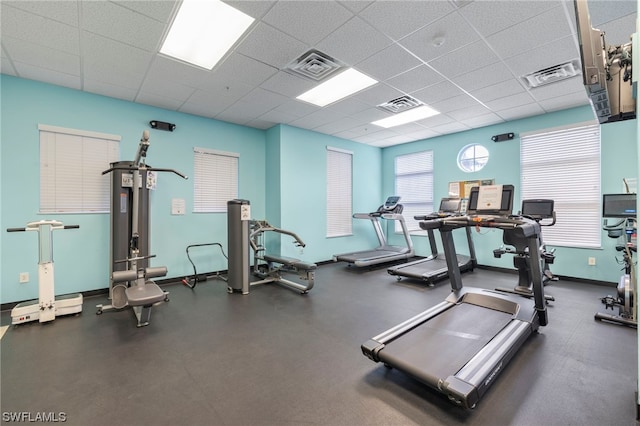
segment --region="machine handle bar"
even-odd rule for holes
[[[141,260],[148,259],[156,257],[156,255],[148,255],[146,256],[140,256],[132,258],[128,258],[119,260],[115,260],[114,263],[125,263],[125,262]]]
[[[144,168],[149,171],[167,172],[171,172],[179,176],[184,179],[188,179],[187,176],[173,169],[162,168],[146,167]],[[101,174],[104,175],[116,170],[131,170],[131,171],[141,169],[137,166],[116,166],[108,169],[102,172]]]
[[[72,225],[56,226],[57,222],[52,223],[50,222],[42,221],[42,224],[51,224],[53,225],[52,229],[78,229],[81,227],[78,225]],[[12,228],[7,228],[7,232],[21,232],[38,229],[38,226],[30,226],[32,227]],[[31,224],[35,225],[40,224],[37,222],[32,222]]]

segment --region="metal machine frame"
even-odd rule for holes
[[[39,295],[38,299],[19,303],[11,310],[12,324],[20,324],[37,320],[41,323],[52,321],[58,316],[80,313],[82,311],[83,297],[81,293],[55,296],[53,249],[53,231],[63,229],[78,229],[79,225],[65,225],[61,222],[54,220],[41,220],[27,223],[25,228],[8,228],[6,232],[38,231],[39,258],[38,265],[38,279]]]

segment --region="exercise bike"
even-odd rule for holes
[[[519,274],[518,283],[513,289],[501,288],[497,288],[494,290],[514,294],[530,298],[534,297],[532,288],[533,282],[531,274],[530,255],[525,241],[519,239],[510,233],[504,233],[503,239],[504,245],[493,251],[494,257],[499,258],[504,254],[510,254],[514,255],[513,263]],[[546,199],[530,199],[523,200],[519,216],[528,218],[534,220],[541,226],[553,226],[556,222],[556,216],[554,208],[554,200]],[[543,262],[542,273],[542,281],[545,286],[552,281],[557,281],[558,277],[551,272],[549,264],[553,264],[555,257],[555,249],[548,249],[543,242],[539,249],[540,258]],[[554,297],[550,295],[545,295],[546,302],[555,301]]]
[[[618,315],[596,312],[594,319],[613,322],[632,327],[637,327],[637,309],[634,302],[636,287],[635,265],[633,255],[637,250],[637,245],[634,240],[637,230],[635,215],[636,211],[636,194],[603,194],[603,217],[616,217],[621,219],[611,226],[604,218],[603,230],[607,231],[607,235],[611,238],[623,239],[623,243],[616,245],[616,251],[622,252],[622,260],[615,258],[623,267],[624,272],[619,281],[614,296],[608,295],[600,299],[605,306],[605,310],[611,309],[613,312],[618,306]]]

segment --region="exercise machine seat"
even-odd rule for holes
[[[314,263],[309,263],[301,261],[298,259],[280,256],[270,255],[266,254],[262,257],[268,262],[273,262],[278,263],[301,270],[315,270],[318,266]]]
[[[144,285],[134,285],[126,289],[125,293],[129,306],[149,306],[162,301],[166,298],[166,295],[158,285],[150,281],[149,281]]]

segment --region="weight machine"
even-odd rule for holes
[[[149,325],[151,311],[151,307],[159,303],[169,301],[168,294],[150,279],[167,275],[167,267],[149,267],[148,260],[156,256],[149,254],[149,190],[153,185],[155,176],[149,172],[171,172],[185,179],[188,177],[173,169],[155,168],[145,164],[147,152],[150,145],[149,132],[145,130],[139,144],[134,162],[124,161],[112,163],[110,168],[101,174],[112,174],[111,192],[112,196],[111,217],[110,285],[109,290],[110,305],[105,306],[98,304],[96,314],[100,315],[105,310],[121,310],[127,307],[132,307],[137,319],[137,327]]]
[[[37,320],[41,323],[55,320],[56,316],[75,314],[82,311],[83,298],[82,294],[55,296],[54,281],[53,238],[53,231],[63,229],[79,229],[78,225],[65,225],[61,222],[54,220],[43,220],[27,223],[25,228],[8,228],[6,232],[38,231],[39,258],[38,265],[38,276],[39,296],[38,300],[31,300],[17,304],[11,311],[12,324],[19,324]]]

